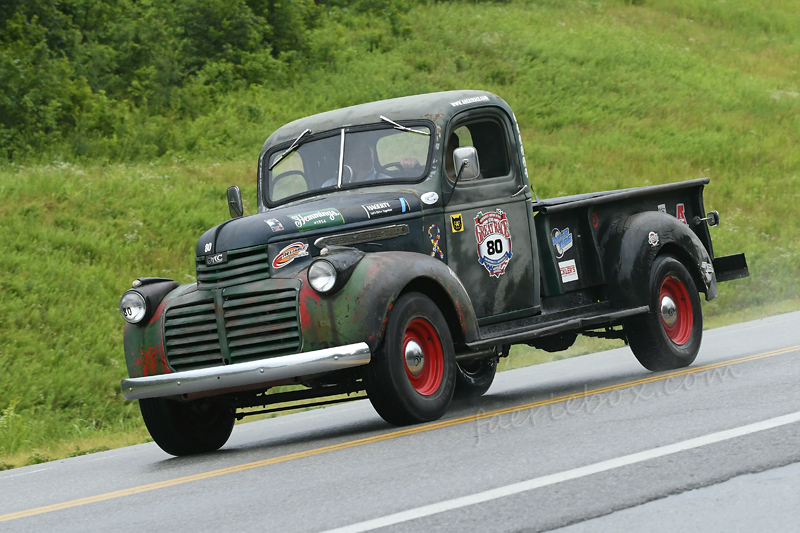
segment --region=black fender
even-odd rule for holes
[[[687,225],[670,215],[659,212],[642,212],[631,216],[610,227],[601,247],[602,260],[608,281],[609,294],[616,307],[637,307],[648,303],[650,273],[655,258],[661,254],[668,253],[678,258],[690,272],[699,291],[705,293],[706,299],[711,300],[717,296],[716,279],[710,255],[700,240]]]
[[[374,354],[382,343],[389,312],[397,299],[405,292],[416,291],[424,293],[434,301],[444,315],[456,345],[471,342],[478,339],[478,324],[472,303],[463,285],[454,272],[440,260],[417,252],[392,252],[367,253],[353,271],[347,283],[339,291],[328,295],[318,293],[308,284],[306,267],[295,277],[302,282],[299,298],[299,308],[304,352],[365,341]]]

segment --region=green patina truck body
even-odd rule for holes
[[[139,278],[123,296],[119,309],[127,322],[123,341],[129,377],[121,382],[125,398],[139,400],[144,420],[155,441],[168,453],[180,455],[216,450],[228,440],[235,418],[258,412],[344,401],[363,390],[384,420],[399,425],[435,420],[445,413],[453,397],[483,395],[492,383],[498,358],[508,355],[511,344],[526,344],[550,351],[567,350],[578,334],[625,339],[642,365],[653,371],[687,366],[695,360],[702,336],[701,292],[709,301],[717,296],[717,283],[749,275],[743,254],[715,257],[708,228],[719,223],[717,212],[705,213],[702,191],[708,179],[542,200],[532,193],[519,129],[510,105],[494,94],[479,91],[452,91],[374,102],[306,117],[279,128],[266,140],[258,160],[257,213],[242,217],[242,198],[236,186],[227,191],[232,219],[203,233],[195,248],[197,282],[183,285],[163,278]]]

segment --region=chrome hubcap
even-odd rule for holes
[[[664,323],[667,327],[672,327],[676,324],[678,316],[677,315],[677,307],[673,299],[668,296],[663,296],[661,302],[661,311],[662,319]]]
[[[405,351],[405,358],[407,366],[412,375],[416,376],[421,373],[424,365],[424,353],[422,347],[416,341],[412,340],[406,344]]]

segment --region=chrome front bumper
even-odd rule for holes
[[[128,400],[158,397],[173,396],[253,385],[290,378],[318,374],[368,364],[372,358],[368,345],[364,342],[344,346],[217,367],[192,370],[153,376],[123,379],[120,383],[124,398]]]

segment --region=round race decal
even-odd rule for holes
[[[512,255],[512,244],[508,222],[506,214],[498,208],[495,212],[484,213],[479,212],[475,218],[475,231],[479,261],[487,270],[491,276],[498,277],[504,273]]]

